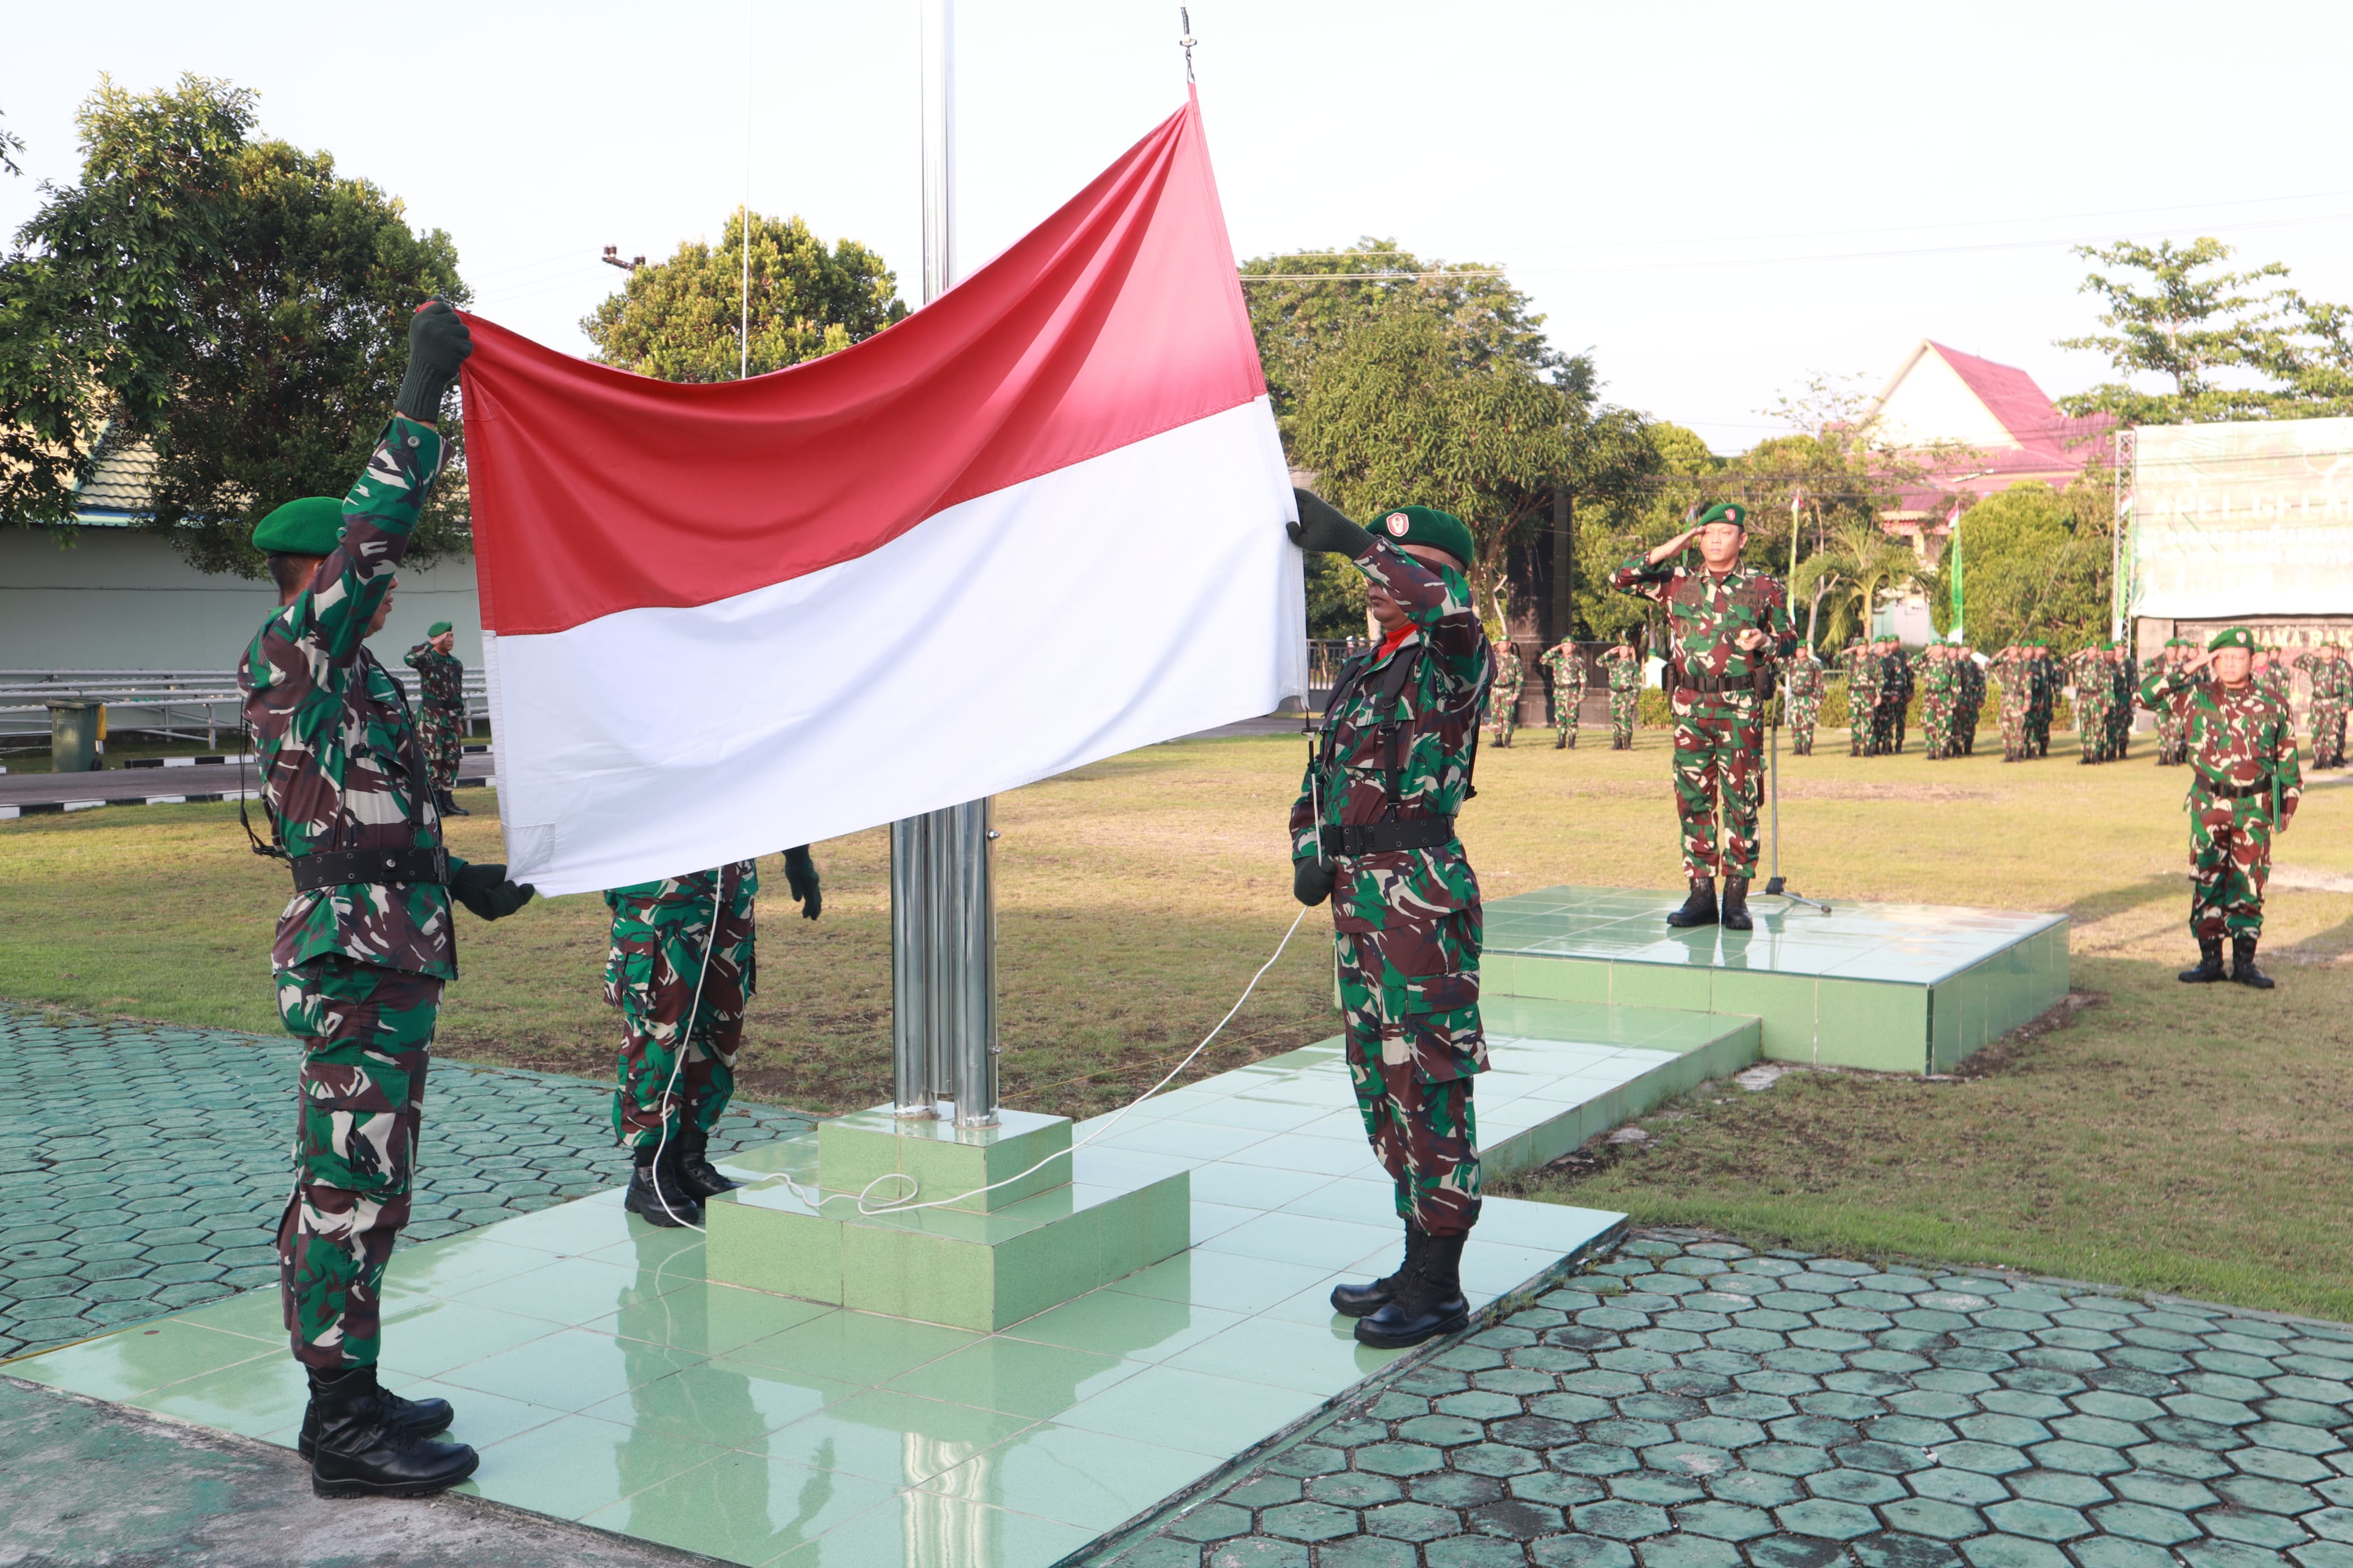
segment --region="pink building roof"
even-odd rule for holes
[[[1954,458],[1936,460],[1919,483],[1904,488],[1892,519],[1943,519],[1957,496],[1994,494],[2021,480],[2042,480],[2060,489],[2075,478],[2089,461],[2105,454],[2115,418],[2105,413],[2075,417],[2062,414],[2027,372],[1927,341],[1921,348],[1938,356],[2016,445],[1979,445]]]

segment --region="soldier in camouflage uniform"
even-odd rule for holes
[[[2111,760],[2126,760],[2128,756],[2138,685],[2138,663],[2127,647],[2112,644],[2108,650],[2112,679],[2108,712],[2108,753]]]
[[[1498,667],[1490,698],[1489,715],[1496,729],[1496,743],[1499,748],[1509,748],[1517,724],[1517,709],[1525,680],[1525,669],[1516,647],[1507,639],[1495,647]]]
[[[617,1139],[633,1149],[633,1172],[623,1206],[659,1226],[700,1225],[702,1202],[736,1185],[709,1163],[709,1134],[732,1097],[733,1075],[746,1005],[755,990],[756,861],[744,860],[705,871],[608,890],[603,895],[613,918],[605,978],[607,1000],[620,1011],[626,1027],[612,1117]],[[788,887],[807,919],[818,919],[822,897],[807,846],[786,851]]]
[[[464,665],[453,656],[454,629],[446,620],[429,626],[427,640],[408,649],[404,661],[418,673],[421,697],[418,712],[418,738],[430,775],[437,805],[445,816],[470,816],[452,797],[469,723],[463,690]]]
[[[1810,641],[1801,641],[1788,667],[1786,697],[1794,755],[1810,756],[1813,752],[1815,729],[1819,720],[1825,683],[1825,671]]]
[[[1957,646],[1957,663],[1959,690],[1958,709],[1956,722],[1956,739],[1960,755],[1974,755],[1974,742],[1980,721],[1987,687],[1985,669],[1970,646],[1965,642]]]
[[[2080,766],[2105,761],[2104,749],[2106,737],[2106,705],[2111,688],[2111,679],[2101,644],[2094,642],[2077,651],[2066,663],[2073,690]]]
[[[2234,946],[2231,979],[2261,990],[2274,984],[2255,966],[2272,839],[2287,829],[2300,798],[2301,782],[2294,729],[2288,713],[2257,688],[2251,678],[2254,640],[2245,627],[2232,627],[2216,635],[2204,653],[2183,664],[2152,669],[2142,688],[2142,700],[2154,710],[2172,707],[2180,714],[2193,773],[2185,807],[2190,816],[2194,888],[2189,927],[2200,946],[2200,963],[2179,976],[2186,984],[2222,980],[2221,942],[2227,933]]]
[[[1539,664],[1550,678],[1554,721],[1556,731],[1556,749],[1574,748],[1577,740],[1580,708],[1588,679],[1584,659],[1572,639],[1566,637],[1543,654]]]
[[[1683,534],[1621,563],[1610,580],[1618,590],[1650,599],[1665,607],[1671,630],[1668,678],[1674,720],[1672,774],[1689,891],[1685,904],[1666,918],[1677,928],[1716,924],[1736,931],[1752,929],[1745,897],[1756,869],[1757,819],[1764,782],[1763,705],[1769,699],[1776,668],[1797,646],[1782,585],[1776,578],[1740,566],[1746,512],[1738,503],[1718,502],[1705,509]],[[1702,570],[1668,563],[1694,542],[1700,546]],[[1720,870],[1725,879],[1720,912],[1714,879]]]
[[[387,616],[395,575],[444,453],[434,420],[471,343],[461,318],[436,300],[413,319],[407,379],[364,473],[344,499],[311,498],[281,505],[255,529],[281,601],[248,648],[238,675],[274,844],[256,849],[290,860],[297,890],[279,919],[272,957],[281,1018],[302,1047],[292,1191],[277,1228],[284,1321],[311,1390],[299,1440],[320,1495],[424,1495],[464,1479],[478,1461],[470,1447],[426,1440],[453,1418],[444,1400],[406,1401],[378,1384],[381,1283],[396,1237],[407,1219],[431,1036],[444,984],[456,976],[451,898],[489,920],[514,912],[532,896],[495,865],[468,865],[442,848],[439,818],[403,690],[364,644]]]
[[[1291,820],[1296,897],[1310,907],[1331,898],[1346,1058],[1370,1144],[1392,1181],[1406,1235],[1405,1262],[1392,1276],[1333,1291],[1334,1310],[1358,1319],[1356,1338],[1377,1347],[1416,1343],[1463,1326],[1469,1311],[1458,1279],[1461,1247],[1480,1212],[1480,1179],[1472,1089],[1488,1063],[1477,995],[1482,921],[1479,887],[1454,826],[1469,791],[1481,714],[1496,668],[1462,573],[1473,552],[1470,530],[1450,514],[1413,505],[1386,511],[1371,533],[1303,490],[1292,536],[1303,548],[1345,554],[1366,578],[1368,607],[1385,635],[1381,643],[1337,678]]]
[[[1851,642],[1845,656],[1848,677],[1850,756],[1858,757],[1876,754],[1874,741],[1884,666],[1872,645],[1858,638]]]
[[[1605,665],[1612,727],[1612,750],[1632,749],[1634,732],[1638,722],[1641,672],[1641,661],[1630,638],[1600,657]]]
[[[1932,644],[1924,650],[1920,683],[1926,760],[1938,761],[1952,755],[1954,717],[1958,697],[1957,673],[1948,649],[1942,644]]]
[[[2058,694],[2063,682],[2063,668],[2046,639],[2037,639],[2034,644],[2035,658],[2031,668],[2035,677],[2034,700],[2030,715],[2030,736],[2037,757],[2047,757]]]
[[[1910,704],[1915,690],[1915,677],[1912,663],[1898,638],[1891,635],[1882,641],[1889,674],[1883,679],[1881,700],[1883,752],[1899,754],[1905,750]]]
[[[2161,767],[2179,765],[2187,761],[2183,721],[2178,708],[2164,705],[2156,710],[2157,749],[2156,764]],[[2189,640],[2177,637],[2168,639],[2150,674],[2161,674],[2187,662],[2190,656]]]
[[[2326,643],[2296,657],[2293,667],[2306,672],[2309,684],[2308,719],[2312,731],[2313,765],[2316,771],[2343,767],[2348,701],[2353,699],[2353,667],[2340,648]]]
[[[2003,742],[2004,763],[2013,763],[2028,757],[2027,719],[2031,681],[2028,668],[2031,658],[2031,648],[2014,641],[1991,657],[1989,671],[2000,685],[1998,717]]]

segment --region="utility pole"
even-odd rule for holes
[[[934,1118],[942,1099],[954,1100],[955,1126],[978,1128],[997,1124],[997,1040],[992,802],[985,798],[892,823],[892,852],[894,1114],[905,1119]],[[954,284],[953,0],[921,0],[923,301],[930,305]]]

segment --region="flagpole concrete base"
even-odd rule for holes
[[[887,1107],[828,1121],[816,1132],[762,1152],[791,1181],[755,1183],[706,1205],[708,1277],[712,1280],[892,1316],[983,1331],[1005,1327],[1183,1252],[1190,1243],[1189,1173],[1114,1176],[1108,1184],[1071,1182],[1067,1156],[1030,1169],[1071,1146],[1068,1120],[1008,1110],[997,1127],[958,1128],[944,1121],[905,1121]],[[912,1201],[946,1205],[860,1215],[860,1194],[870,1206],[910,1200],[910,1183],[880,1180],[893,1173],[913,1176]],[[975,1190],[1019,1175],[993,1193]]]

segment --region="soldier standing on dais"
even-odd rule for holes
[[[2154,668],[2141,688],[2143,704],[2160,712],[2170,707],[2179,714],[2192,774],[2185,808],[2190,814],[2194,889],[2189,926],[2200,950],[2200,963],[2178,977],[2198,984],[2224,979],[2221,944],[2227,934],[2234,946],[2232,979],[2261,990],[2274,984],[2255,966],[2273,837],[2286,830],[2301,796],[2301,778],[2291,716],[2253,680],[2254,639],[2244,626],[2218,632],[2204,653],[2185,664]],[[2212,679],[2199,678],[2211,667]]]
[[[497,865],[469,865],[445,851],[429,778],[402,688],[364,644],[385,621],[397,568],[444,453],[434,420],[472,344],[463,321],[445,303],[431,300],[411,321],[409,364],[394,412],[362,477],[342,500],[314,497],[280,506],[255,529],[281,602],[247,649],[239,677],[275,844],[256,849],[289,859],[296,891],[279,920],[272,958],[281,1018],[302,1046],[293,1189],[277,1229],[283,1311],[295,1359],[307,1368],[311,1396],[298,1439],[321,1496],[424,1495],[465,1479],[479,1461],[470,1446],[428,1440],[453,1419],[445,1400],[406,1401],[378,1385],[381,1287],[396,1237],[407,1220],[429,1049],[442,988],[456,973],[451,899],[489,921],[514,912],[532,897]]]
[[[1472,1089],[1488,1061],[1479,1010],[1480,889],[1456,831],[1456,816],[1470,793],[1481,712],[1495,667],[1463,574],[1474,549],[1469,529],[1451,514],[1413,505],[1387,511],[1372,533],[1303,490],[1291,536],[1304,549],[1344,554],[1366,579],[1367,605],[1384,635],[1381,643],[1337,677],[1291,819],[1295,894],[1303,905],[1332,901],[1346,1060],[1373,1152],[1390,1176],[1405,1233],[1405,1260],[1392,1276],[1333,1290],[1333,1309],[1357,1319],[1357,1340],[1381,1348],[1414,1344],[1463,1327],[1469,1312],[1458,1279],[1461,1249],[1482,1207]]]
[[[1779,581],[1740,566],[1745,539],[1745,508],[1721,501],[1707,508],[1684,532],[1642,554],[1627,558],[1612,575],[1612,586],[1664,605],[1672,630],[1667,680],[1674,720],[1672,772],[1689,894],[1682,908],[1667,916],[1669,924],[1684,928],[1719,922],[1715,878],[1720,869],[1725,879],[1720,922],[1735,931],[1752,929],[1745,898],[1757,858],[1757,826],[1763,784],[1763,707],[1771,697],[1774,668],[1797,645]],[[1695,542],[1704,564],[1698,572],[1667,563]],[[1718,797],[1724,820],[1718,846]]]
[[[1579,721],[1579,710],[1587,685],[1587,672],[1583,658],[1571,638],[1566,637],[1541,656],[1540,666],[1550,677],[1554,722],[1556,730],[1556,750],[1572,748],[1576,745]]]
[[[435,802],[445,816],[470,815],[454,802],[453,791],[462,753],[463,738],[469,727],[463,688],[464,666],[453,654],[454,628],[444,620],[429,626],[427,640],[408,649],[404,661],[418,672],[421,700],[418,713],[418,737],[431,777]]]

